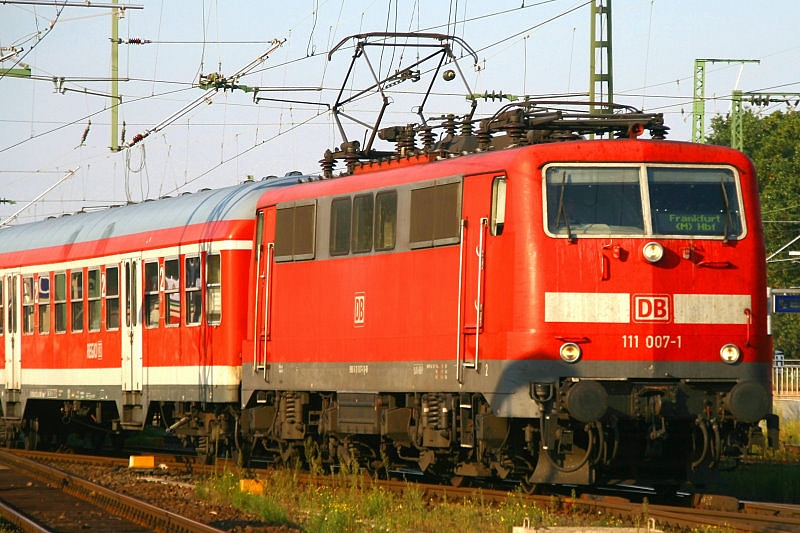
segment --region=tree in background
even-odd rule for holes
[[[742,116],[743,150],[754,163],[758,178],[767,254],[769,256],[800,235],[800,113],[793,111],[777,111],[761,117],[748,109]],[[790,261],[789,250],[800,251],[800,240],[770,260],[767,266],[768,286],[775,288],[800,288],[800,258],[794,257]],[[783,350],[787,358],[800,359],[800,314],[780,313],[773,316],[774,348]],[[712,132],[707,141],[712,144],[730,146],[730,117],[715,116],[711,122]]]

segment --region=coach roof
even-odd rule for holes
[[[37,222],[10,226],[0,229],[0,254],[34,249],[68,245],[187,226],[233,220],[246,220],[254,218],[257,200],[266,189],[297,183],[297,176],[287,176],[211,190],[204,190],[194,193],[71,215],[50,218]]]

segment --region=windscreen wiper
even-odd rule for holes
[[[720,176],[720,182],[723,202],[726,218],[726,222],[723,231],[723,243],[728,243],[729,232],[733,230],[733,223],[727,191],[725,187],[724,178],[723,176]]]
[[[556,221],[556,230],[558,230],[560,221],[563,214],[564,221],[567,231],[568,238],[570,242],[574,242],[575,238],[572,234],[565,207],[564,202],[566,179],[566,171],[562,171],[562,177],[558,210]]]

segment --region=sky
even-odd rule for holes
[[[449,82],[436,78],[425,115],[464,114],[470,109],[465,93],[499,92],[536,97],[587,94],[589,89],[591,1],[581,0],[189,0],[119,0],[129,7],[119,21],[119,94],[119,131],[125,130],[125,143],[142,134],[142,141],[111,152],[111,9],[64,6],[53,0],[37,5],[9,0],[0,4],[0,70],[29,65],[32,79],[0,76],[0,224],[30,222],[44,217],[236,184],[244,180],[296,171],[317,175],[324,150],[338,147],[343,140],[330,111],[338,95],[349,96],[373,83],[367,65],[383,75],[405,68],[432,50],[416,47],[368,48],[369,64],[359,59],[348,76],[354,48],[351,35],[374,32],[418,32],[448,34],[459,38],[454,47],[462,77]],[[729,112],[731,91],[800,93],[800,18],[795,0],[755,3],[749,0],[611,0],[614,101],[650,112],[663,113],[672,140],[691,140],[694,59],[733,59],[738,61],[706,63],[706,128],[712,116]],[[424,77],[417,83],[406,81],[391,88],[383,126],[420,122],[415,112],[428,82]],[[268,100],[254,101],[254,93],[241,90],[215,91],[198,88],[199,80],[214,72],[230,77],[239,72],[238,85],[261,88],[257,95]],[[372,125],[381,102],[374,91],[344,108],[347,114]],[[489,116],[507,102],[480,99],[475,116]],[[364,140],[364,128],[355,122],[343,123],[348,139]],[[754,109],[763,114],[786,108],[785,103]],[[127,44],[136,39],[150,41],[145,44]]]

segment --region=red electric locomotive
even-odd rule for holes
[[[526,101],[482,122],[476,135],[455,136],[418,153],[353,166],[352,175],[268,191],[258,202],[255,271],[251,278],[253,344],[243,351],[243,441],[285,458],[302,454],[307,437],[319,441],[324,459],[390,468],[414,466],[456,482],[468,477],[498,477],[526,483],[590,483],[637,479],[672,484],[762,442],[758,423],[771,412],[770,362],[763,239],[754,170],[745,155],[727,148],[661,140],[665,130],[660,117],[622,110],[607,115],[561,114]],[[586,140],[577,135],[612,131],[623,139]],[[652,139],[635,138],[649,128]]]

